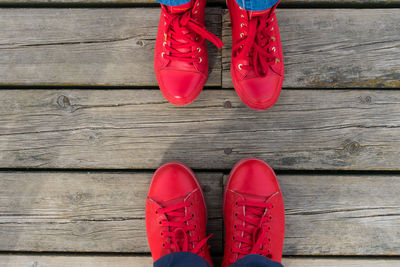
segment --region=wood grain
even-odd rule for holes
[[[51,85],[93,85],[116,86],[120,85],[129,86],[157,85],[153,68],[154,47],[160,12],[160,8],[103,8],[95,9],[91,8],[31,9],[0,9],[0,28],[3,29],[0,34],[0,84],[24,85],[28,84]],[[210,73],[207,85],[221,86],[221,52],[209,44]],[[220,35],[221,31],[221,8],[208,8],[206,26],[213,33]]]
[[[18,5],[19,4],[28,4],[32,5],[37,4],[82,4],[86,5],[107,4],[112,4],[116,5],[121,4],[155,4],[158,2],[155,0],[0,0],[0,4]],[[308,5],[309,4],[317,5],[324,4],[342,5],[344,4],[359,5],[378,4],[383,6],[388,5],[398,4],[400,0],[281,0],[282,5],[283,4]],[[213,5],[217,4],[221,5],[225,5],[225,0],[208,0],[207,3]]]
[[[233,90],[207,90],[192,104],[186,107],[177,107],[168,103],[157,90],[0,90],[0,168],[99,168],[122,169],[156,169],[162,162],[180,160],[197,169],[229,169],[239,160],[245,157],[259,157],[270,163],[275,169],[366,170],[398,170],[400,165],[399,153],[400,149],[400,91],[359,90],[284,90],[277,104],[266,112],[252,111],[243,105]]]
[[[312,88],[400,88],[400,11],[396,9],[306,9],[299,10],[295,9],[277,9],[277,15],[282,41],[285,65],[285,74],[284,87],[297,88],[307,87]],[[223,87],[232,87],[230,70],[231,42],[231,32],[229,15],[226,9],[223,18],[223,40],[225,44],[223,48]]]
[[[62,256],[58,255],[54,256],[18,255],[0,255],[0,267],[30,267],[34,266],[47,267],[74,267],[78,266],[93,267],[125,267],[129,266],[152,267],[153,265],[152,258],[149,256]],[[307,266],[314,267],[318,267],[322,266],[327,267],[335,267],[339,266],[346,267],[392,267],[399,266],[400,262],[398,259],[366,258],[307,258],[285,257],[282,262],[287,267],[302,267]]]
[[[8,172],[0,174],[0,250],[27,251],[57,251],[124,252],[148,252],[144,215],[145,201],[152,173],[79,173],[71,172],[55,173]],[[221,251],[222,239],[221,199],[222,189],[222,174],[216,173],[207,173],[198,175],[204,190],[209,210],[209,231],[214,233],[214,238],[210,243],[214,250]]]
[[[144,202],[152,172],[127,173],[109,172],[86,173],[82,172],[0,172],[0,250],[13,251],[127,252],[132,253],[149,252],[146,241],[144,221]],[[400,185],[399,176],[344,175],[279,175],[278,177],[284,196],[286,215],[285,255],[399,255],[400,247],[400,235],[398,230],[400,226],[400,200],[397,195]],[[211,243],[214,253],[222,253],[222,234],[223,230],[221,205],[223,173],[198,173],[199,180],[205,191],[210,216],[209,231],[215,233]]]
[[[0,9],[0,27],[5,30],[0,33],[0,85],[89,85],[112,86],[157,86],[153,71],[153,51],[159,13],[159,8],[94,8],[20,9]],[[318,88],[370,88],[374,87],[387,88],[400,88],[400,41],[398,37],[400,32],[400,18],[398,9],[280,9],[278,14],[285,55],[286,76],[284,87],[301,88],[307,87]],[[221,86],[221,63],[223,67],[222,83],[224,87],[232,87],[229,70],[231,45],[230,37],[229,19],[225,11],[223,27],[225,46],[221,60],[221,52],[217,52],[215,47],[209,44],[211,66],[208,86]],[[221,8],[210,8],[207,12],[207,27],[217,35],[221,35]]]

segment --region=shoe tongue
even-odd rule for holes
[[[162,205],[165,207],[169,207],[174,205],[179,204],[183,202],[184,202],[185,198],[186,197],[178,197],[180,198],[171,199],[163,202]]]
[[[258,11],[249,11],[249,17],[252,18],[262,16],[268,14],[270,11],[270,9],[266,9],[268,10]]]
[[[176,6],[167,6],[169,12],[173,14],[182,14],[194,6],[194,2],[193,0],[185,4]],[[194,66],[190,63],[185,62],[181,61],[173,61],[173,60],[169,63],[169,67],[183,69],[188,70],[192,70]],[[187,53],[191,51],[191,49],[187,48],[177,48],[176,50],[182,53]],[[188,41],[181,39],[176,40],[184,44],[189,42],[186,42]],[[190,31],[184,30],[183,33],[185,34],[189,32]]]
[[[185,199],[185,197],[182,197],[178,198],[166,201],[161,204],[165,207],[168,207],[182,203]],[[182,219],[182,217],[174,216],[168,216],[167,214],[167,217],[168,221],[173,222],[180,222]],[[185,208],[181,208],[181,209],[174,211],[175,212],[184,212]],[[172,227],[170,227],[170,231],[174,231],[178,228]],[[180,237],[179,233],[178,235],[178,239]]]
[[[169,12],[173,14],[177,14],[186,12],[189,9],[193,6],[193,1],[191,1],[185,4],[174,6],[167,6]]]

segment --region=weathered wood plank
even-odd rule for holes
[[[83,4],[87,5],[94,4],[157,4],[157,0],[0,0],[0,4],[11,4],[15,5],[22,4],[31,4],[29,5],[38,4]],[[304,4],[302,5],[311,4],[348,4],[359,5],[372,4],[389,5],[398,4],[400,0],[281,0],[281,3],[286,4]],[[222,5],[225,4],[225,0],[208,0],[207,3],[210,4],[218,4]]]
[[[13,251],[69,251],[92,252],[148,252],[144,222],[144,203],[151,172],[130,173],[36,172],[0,172],[0,250]],[[278,175],[283,192],[286,211],[286,231],[284,255],[399,255],[400,247],[400,201],[398,194],[400,183],[400,176],[374,176],[370,175],[354,176]],[[209,231],[215,233],[211,243],[214,253],[222,253],[222,234],[223,230],[221,205],[222,195],[222,173],[198,173],[199,181],[204,187],[210,215]]]
[[[37,168],[112,168],[155,169],[163,162],[180,159],[196,169],[230,169],[235,162],[245,157],[256,156],[268,161],[275,169],[398,170],[400,165],[399,153],[400,149],[400,91],[352,90],[284,90],[277,104],[267,112],[255,112],[244,106],[232,90],[207,90],[189,107],[175,107],[167,102],[158,90],[0,90],[0,168],[32,167]]]
[[[37,173],[24,172],[8,173],[0,173],[0,250],[45,251],[79,251],[148,252],[144,215],[145,200],[152,175],[150,172],[142,173]],[[222,185],[222,173],[201,173],[197,176],[203,187],[209,209],[209,231],[215,233],[211,244],[214,250],[221,251],[222,235],[221,203]]]
[[[284,87],[299,88],[303,87],[322,88],[347,88],[362,87],[366,88],[379,87],[400,88],[400,9],[305,9],[301,10],[293,9],[277,9],[277,17],[279,22],[285,61],[285,76]],[[223,87],[232,87],[230,70],[231,40],[231,33],[229,15],[226,10],[223,19],[223,40],[225,44],[223,51]]]
[[[154,42],[158,20],[159,8],[108,8],[103,9],[0,9],[0,27],[5,30],[0,33],[0,84],[25,85],[113,85],[136,86],[156,86],[152,63]],[[399,88],[400,72],[398,67],[400,62],[399,33],[400,18],[398,9],[286,9],[277,11],[281,29],[285,54],[286,72],[285,87],[312,87],[316,88],[367,87]],[[213,46],[209,45],[211,62],[210,77],[207,85],[217,86],[221,85],[221,60],[223,65],[223,86],[231,87],[229,68],[229,59],[231,43],[228,17],[225,13],[223,33],[225,44],[223,59]],[[221,33],[220,8],[212,8],[207,11],[208,27],[215,33]]]
[[[59,255],[53,256],[29,255],[0,255],[0,267],[30,267],[34,266],[47,267],[73,267],[77,266],[94,267],[121,267],[130,266],[153,267],[151,256],[63,256]],[[400,265],[400,260],[387,258],[326,258],[304,258],[288,257],[283,259],[282,263],[287,267],[302,267],[306,266],[313,267],[318,267],[322,266],[327,267],[335,267],[339,266],[346,267],[395,267]]]
[[[160,13],[160,8],[86,9],[0,9],[0,28],[4,30],[0,31],[0,84],[84,85],[132,85],[136,86],[149,85],[157,85],[153,68],[153,62],[154,46]],[[207,85],[221,86],[221,52],[209,44],[210,72]],[[221,8],[208,8],[207,13],[207,28],[220,36],[221,30]]]

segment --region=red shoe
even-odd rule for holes
[[[227,0],[231,21],[233,46],[232,51],[231,74],[234,87],[241,100],[249,107],[256,110],[265,110],[273,106],[279,97],[281,90],[284,77],[284,71],[283,58],[279,31],[275,13],[275,9],[277,5],[265,11],[247,11],[243,9],[237,4],[235,0]]]
[[[224,206],[225,236],[225,249],[222,267],[227,267],[237,260],[248,254],[259,254],[279,262],[281,261],[284,235],[284,208],[282,195],[274,172],[265,162],[258,159],[244,159],[236,164],[231,173],[225,189]]]
[[[211,236],[206,237],[206,228],[207,216],[206,207],[203,194],[200,186],[194,174],[188,167],[181,163],[167,163],[160,167],[155,173],[151,182],[146,202],[146,225],[148,241],[152,255],[154,261],[170,253],[181,251],[185,251],[194,253],[202,257],[212,264],[207,243],[207,241]]]
[[[214,35],[205,29],[204,20],[206,0],[193,0],[187,4],[176,6],[166,6],[161,3],[161,14],[156,42],[154,63],[157,80],[162,93],[169,102],[176,105],[185,105],[193,102],[200,93],[206,81],[208,73],[208,56],[205,39],[207,39],[214,43],[219,49],[224,44]]]

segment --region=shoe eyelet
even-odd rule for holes
[[[191,201],[190,206],[193,206],[193,202],[192,203]]]
[[[194,225],[194,228],[197,229],[197,225]]]
[[[238,215],[238,213],[235,213],[235,217],[239,216]]]
[[[274,18],[272,18],[271,21],[274,21]]]
[[[162,223],[160,220],[159,222],[160,226]]]
[[[240,26],[243,27],[244,25],[244,23],[241,23]]]
[[[275,60],[275,63],[279,63],[280,61],[277,57]],[[272,208],[272,207],[271,206],[271,208]]]
[[[245,18],[243,14],[241,14],[241,18]]]
[[[274,47],[272,47],[272,49],[275,53],[276,52],[276,48]]]
[[[244,66],[242,64],[238,64],[238,69],[241,70],[242,70],[242,66]]]
[[[244,37],[244,33],[240,33],[240,37],[243,38]]]
[[[163,42],[163,46],[166,47],[164,46],[168,43],[167,42]]]
[[[165,52],[162,52],[161,55],[162,58],[164,58],[164,56]]]
[[[158,214],[158,211],[156,209],[155,214]]]
[[[201,48],[199,47],[198,46],[197,50],[200,54],[201,51]]]
[[[271,36],[271,40],[274,41],[277,39],[273,36]]]
[[[194,218],[194,214],[192,214],[192,218]]]
[[[198,13],[198,10],[197,10],[193,13],[196,14]]]
[[[274,29],[274,27],[272,27],[271,30],[272,32]]]
[[[203,62],[202,61],[202,58],[200,56],[199,58],[199,63]]]
[[[238,228],[236,227],[238,226],[234,225],[234,229]]]
[[[235,202],[235,206],[238,206],[238,202]],[[240,63],[239,65],[241,65]]]

